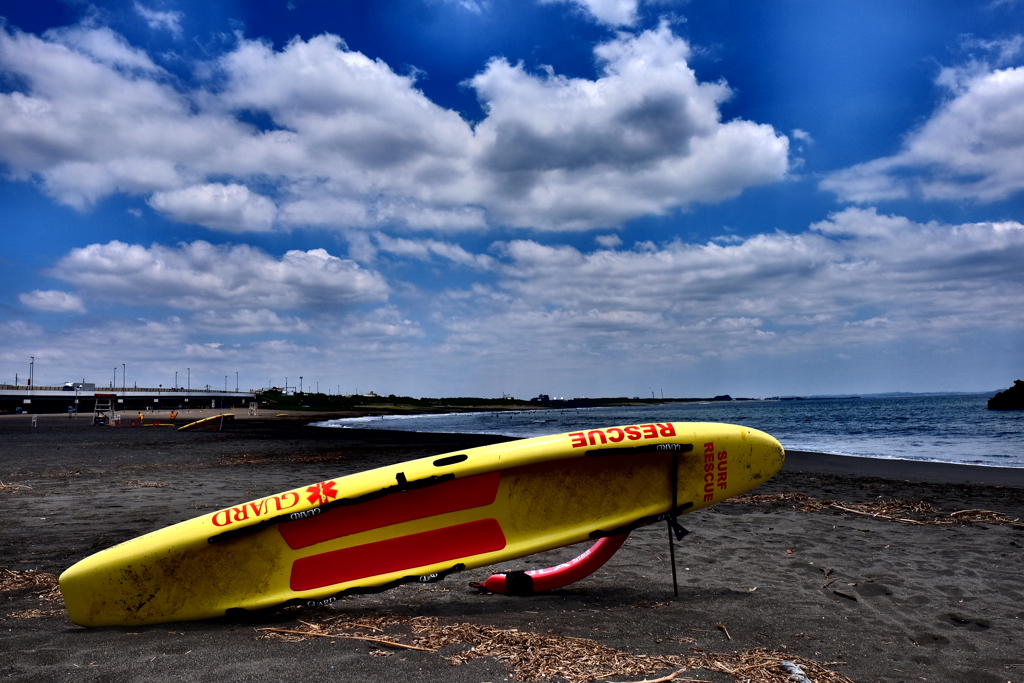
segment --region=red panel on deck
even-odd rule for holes
[[[421,489],[392,493],[381,498],[354,505],[335,508],[316,516],[283,524],[278,528],[291,549],[298,549],[340,537],[416,519],[488,505],[494,502],[500,480],[499,471],[447,481]]]
[[[485,519],[472,522],[319,554],[297,560],[293,563],[289,587],[294,591],[303,591],[365,578],[463,558],[503,549],[507,543],[500,525],[496,519]]]

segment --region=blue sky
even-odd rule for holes
[[[225,2],[43,0],[0,3],[0,380],[24,379],[32,356],[40,385],[82,379],[108,384],[124,362],[129,384],[169,386],[189,373],[195,386],[263,387],[303,377],[304,389],[439,396],[771,395],[897,391],[985,391],[1008,386],[1024,369],[1024,2],[705,2],[436,0]]]

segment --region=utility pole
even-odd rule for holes
[[[125,370],[126,366],[123,362],[122,367],[123,371],[122,374],[122,378],[123,390],[127,391],[126,390],[126,374]]]
[[[187,383],[188,381],[187,388],[190,393],[190,368],[187,368]]]
[[[238,393],[239,389],[239,379],[238,375],[239,375],[238,371],[236,371],[236,393]]]
[[[300,376],[300,392],[298,393],[302,394],[303,393],[302,388],[302,384],[303,376]]]

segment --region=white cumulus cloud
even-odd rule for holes
[[[597,80],[533,74],[500,58],[491,61],[486,69],[468,82],[478,91],[488,115],[475,129],[484,147],[478,163],[486,170],[491,189],[490,210],[503,221],[516,225],[558,229],[588,228],[612,225],[644,214],[661,214],[694,202],[717,202],[738,195],[747,187],[779,181],[786,175],[788,160],[788,140],[770,126],[739,120],[722,123],[719,105],[733,94],[724,83],[700,83],[687,63],[690,47],[663,25],[635,36],[624,34],[594,50],[603,71]]]
[[[134,4],[134,8],[137,14],[144,19],[149,27],[155,30],[163,29],[168,31],[176,37],[181,37],[182,33],[182,29],[181,22],[184,17],[183,13],[178,11],[163,11],[151,9],[136,1]]]
[[[913,197],[934,200],[970,200],[988,202],[1005,199],[1024,190],[1024,84],[1024,67],[993,69],[984,64],[972,63],[966,67],[943,69],[938,82],[948,90],[949,97],[922,126],[908,135],[901,151],[893,156],[873,160],[833,173],[822,181],[821,188],[834,192],[843,200],[859,203]]]
[[[181,244],[175,247],[134,245],[114,241],[75,249],[62,258],[49,274],[76,285],[94,298],[193,310],[254,309],[290,309],[341,310],[360,304],[386,300],[389,289],[383,277],[351,261],[334,256],[323,249],[305,251],[291,250],[279,259],[248,245],[215,245],[202,241]],[[274,321],[264,316],[264,324],[274,325]]]
[[[957,358],[969,365],[988,339],[1017,340],[1024,329],[1024,225],[1018,222],[924,223],[871,209],[847,208],[796,233],[775,232],[722,242],[605,243],[590,250],[526,239],[498,242],[479,253],[455,243],[362,233],[385,267],[401,270],[403,261],[471,266],[434,284],[389,287],[381,275],[321,250],[295,251],[276,258],[252,247],[195,243],[166,247],[108,243],[72,250],[46,274],[71,281],[90,302],[88,325],[57,336],[22,322],[0,324],[7,345],[0,353],[12,363],[32,354],[71,377],[92,368],[109,368],[106,348],[143,348],[168,385],[176,369],[192,368],[193,385],[214,381],[237,369],[257,374],[259,386],[300,375],[331,385],[428,395],[440,385],[472,393],[494,386],[537,392],[548,386],[580,386],[585,391],[645,391],[650,378],[666,378],[666,390],[696,373],[708,373],[707,386],[719,386],[721,361],[750,369],[778,364],[813,376],[838,370],[830,359],[846,357],[855,371],[887,363],[895,371],[915,359]],[[102,303],[147,306],[130,319],[102,317]],[[951,368],[966,380],[974,371]]]
[[[540,0],[546,4],[563,3],[574,4],[593,17],[600,23],[615,27],[624,26],[631,26],[636,23],[639,0]]]
[[[199,330],[229,332],[233,334],[281,333],[304,334],[310,330],[310,326],[304,321],[295,317],[282,317],[273,311],[265,308],[257,309],[242,308],[234,310],[230,309],[204,310],[197,313],[191,321]]]
[[[726,84],[700,82],[688,63],[690,47],[665,25],[634,35],[622,34],[595,48],[599,77],[590,79],[527,72],[524,66],[494,58],[466,82],[479,96],[487,116],[474,125],[428,99],[416,86],[415,75],[401,75],[384,62],[348,48],[340,37],[327,34],[291,41],[279,50],[262,41],[239,38],[234,48],[208,63],[192,65],[202,78],[190,85],[164,71],[146,53],[106,27],[78,26],[37,35],[0,27],[0,73],[16,86],[0,95],[0,162],[14,178],[34,180],[57,201],[84,211],[112,194],[141,195],[168,217],[231,233],[312,226],[341,229],[386,227],[454,231],[500,226],[567,230],[612,227],[639,216],[671,212],[697,202],[720,202],[750,187],[783,180],[788,168],[789,140],[768,125],[742,120],[722,121],[720,105],[733,94]]]
[[[423,239],[417,240],[392,237],[378,231],[374,236],[377,248],[381,251],[405,257],[409,257],[428,262],[434,256],[439,256],[458,264],[467,266],[479,270],[487,270],[494,266],[494,258],[484,254],[473,254],[457,244],[435,240]]]
[[[59,290],[34,290],[30,292],[19,294],[19,299],[22,304],[33,309],[50,312],[73,312],[82,313],[86,311],[84,303],[79,296]]]
[[[245,185],[213,183],[165,192],[156,192],[147,200],[151,207],[166,214],[175,221],[197,224],[227,232],[264,232],[272,229],[277,211],[274,202],[268,198],[252,192]]]
[[[610,357],[627,349],[667,358],[679,354],[750,355],[914,339],[934,343],[979,330],[1004,331],[1024,328],[1024,279],[1018,264],[1024,261],[1024,226],[1016,222],[959,224],[917,223],[906,218],[879,214],[876,210],[850,208],[797,234],[778,233],[753,236],[730,244],[672,242],[658,246],[642,244],[631,249],[584,252],[570,246],[544,245],[529,239],[497,244],[499,280],[494,284],[450,293],[443,322],[450,331],[449,347],[469,354],[480,344],[490,355],[544,347],[554,356],[563,356],[566,348],[577,349],[583,356]],[[482,344],[488,330],[501,329],[500,352],[491,344]]]

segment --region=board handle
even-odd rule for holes
[[[556,566],[543,569],[527,571],[517,571],[493,575],[481,584],[470,584],[476,588],[502,594],[525,596],[560,588],[585,578],[605,564],[623,544],[629,535],[630,530],[618,535],[600,538],[590,548],[574,559]]]

